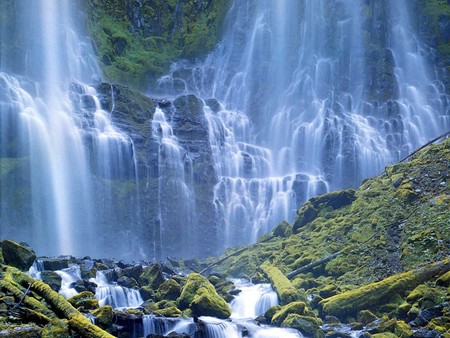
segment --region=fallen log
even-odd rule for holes
[[[35,280],[30,276],[22,272],[15,268],[7,266],[2,266],[5,276],[4,280],[0,281],[0,287],[15,290],[14,295],[22,297],[22,291],[15,285],[16,283],[25,288],[28,288],[44,299],[51,307],[55,314],[69,320],[69,326],[83,337],[88,338],[112,338],[115,337],[90,322],[89,319],[71,305],[64,297],[53,290],[46,284],[39,280]],[[23,298],[24,304],[31,305],[35,311],[41,311],[47,315],[49,311],[44,305],[33,298],[27,296]],[[36,303],[41,304],[39,307]]]
[[[307,272],[318,266],[325,264],[344,252],[355,248],[355,246],[351,245],[335,253],[320,260],[311,263],[301,267],[289,273],[286,277],[289,279],[291,279],[300,274],[303,273]]]
[[[296,301],[302,301],[308,303],[306,295],[298,290],[294,287],[286,276],[276,267],[272,265],[266,261],[260,267],[263,271],[270,281],[278,296],[280,300],[280,304],[283,305]]]
[[[394,275],[378,282],[368,284],[359,288],[336,295],[322,300],[319,304],[319,310],[323,316],[330,315],[335,316],[339,318],[343,318],[355,315],[359,310],[375,308],[387,301],[396,293],[402,294],[435,277],[442,275],[450,270],[450,259],[427,265],[418,269]]]

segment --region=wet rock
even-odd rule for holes
[[[61,287],[62,278],[56,272],[52,271],[42,271],[41,275],[42,281],[50,286],[54,291],[59,292],[59,291]]]
[[[32,265],[36,258],[35,252],[24,245],[8,240],[2,240],[1,245],[2,253],[5,264],[13,266],[23,271],[28,270]]]
[[[138,279],[138,281],[142,286],[146,286],[154,290],[157,290],[160,285],[165,281],[165,279],[162,272],[161,265],[162,264],[157,263],[152,266],[144,268],[142,273],[141,274]]]
[[[44,270],[49,270],[53,271],[62,270],[69,267],[69,263],[67,259],[51,258],[42,258],[43,266],[44,266]]]
[[[231,309],[224,299],[218,295],[213,285],[204,277],[196,273],[189,274],[189,276],[178,300],[178,307],[182,310],[190,308],[195,316],[200,316],[204,315],[208,316],[212,316],[223,319],[228,318],[231,314]]]
[[[117,280],[117,284],[124,287],[129,288],[138,287],[139,285],[135,279],[130,277],[122,276]]]
[[[157,290],[156,295],[158,300],[175,300],[180,296],[181,292],[181,288],[180,284],[176,281],[174,279],[170,278],[162,283]]]

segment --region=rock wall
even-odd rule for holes
[[[124,83],[144,89],[150,82],[155,80],[169,69],[170,63],[180,58],[194,59],[202,56],[214,47],[219,39],[222,22],[231,0],[222,1],[212,0],[193,1],[189,0],[173,0],[169,1],[149,0],[140,1],[130,0],[123,1],[119,0],[100,1],[96,0],[82,0],[87,14],[89,28],[106,76],[109,81]]]

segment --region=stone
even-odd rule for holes
[[[228,318],[231,314],[231,308],[225,300],[219,296],[213,285],[204,277],[196,273],[191,273],[188,277],[185,285],[182,290],[181,294],[177,301],[178,307],[182,310],[189,308],[195,316],[212,316],[223,319]]]
[[[159,286],[159,287],[156,293],[157,299],[160,300],[175,300],[180,296],[181,292],[181,287],[178,282],[173,279],[169,279],[165,281]]]
[[[162,273],[161,267],[162,266],[158,263],[152,266],[144,268],[143,271],[139,277],[138,280],[141,286],[146,286],[154,290],[157,290],[160,285],[165,281],[165,279]]]
[[[285,327],[294,328],[298,330],[303,334],[309,337],[320,338],[325,337],[325,335],[321,329],[319,325],[315,319],[311,317],[302,316],[294,313],[288,315],[286,319],[282,322],[281,327]]]
[[[41,277],[43,282],[49,285],[54,291],[59,292],[59,291],[61,287],[62,278],[56,272],[52,271],[45,271],[45,270],[41,272]]]
[[[3,257],[5,264],[13,266],[23,271],[27,271],[32,265],[36,258],[34,251],[30,249],[25,246],[10,240],[3,240],[1,243]]]
[[[92,315],[94,315],[96,319],[95,322],[98,326],[105,329],[111,326],[113,322],[113,310],[111,306],[109,305],[108,305],[100,307],[92,312]]]

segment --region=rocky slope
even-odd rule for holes
[[[448,270],[450,250],[450,138],[437,145],[432,146],[415,154],[411,160],[387,167],[383,175],[367,180],[356,190],[339,191],[312,198],[301,207],[293,224],[283,222],[273,230],[272,238],[261,238],[261,242],[241,249],[235,254],[230,250],[216,268],[235,276],[251,276],[257,280],[265,273],[274,283],[284,278],[291,289],[287,294],[289,300],[300,299],[297,293],[306,293],[312,299],[310,305],[316,311],[321,311],[322,319],[326,320],[326,315],[337,316],[345,322],[361,322],[366,310],[385,321],[397,318],[418,326],[425,326],[430,330],[445,332],[450,328],[448,300],[449,296],[448,272],[439,280],[433,277],[434,273],[417,283],[410,281],[399,287],[395,285],[394,292],[382,293],[394,281],[404,278],[403,273],[442,260],[445,267],[441,274]],[[357,307],[355,297],[349,299],[353,311],[346,312],[343,304],[338,305],[337,310],[328,312],[324,310],[332,296],[339,295],[343,298],[364,285],[374,285],[381,298],[362,297],[361,304]],[[436,320],[422,320],[420,316],[433,308],[440,314]],[[363,295],[373,287],[359,289]],[[373,284],[382,280],[387,282],[381,285]],[[291,299],[293,289],[297,295]]]

